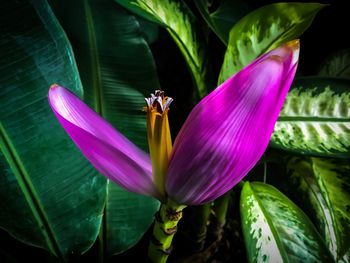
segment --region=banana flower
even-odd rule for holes
[[[201,100],[193,109],[181,129],[172,147],[168,118],[168,111],[172,99],[165,96],[162,91],[157,91],[146,100],[147,125],[150,155],[142,151],[68,90],[53,84],[49,91],[49,102],[54,113],[65,130],[85,156],[100,173],[127,190],[135,193],[152,196],[164,203],[171,202],[182,205],[197,205],[209,202],[219,197],[236,185],[255,165],[267,147],[280,111],[296,71],[299,52],[299,40],[293,40],[261,56],[234,75]],[[179,209],[174,208],[175,217]]]

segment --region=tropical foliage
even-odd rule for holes
[[[165,243],[154,248],[167,252],[176,229],[169,261],[178,262],[230,262],[238,258],[243,262],[350,262],[350,179],[349,175],[350,121],[350,48],[340,41],[328,46],[328,53],[317,53],[318,64],[312,64],[308,56],[314,47],[324,44],[312,39],[312,30],[320,26],[318,18],[336,7],[315,3],[272,3],[247,1],[117,0],[11,0],[0,2],[0,63],[0,135],[0,241],[7,244],[0,248],[0,262],[24,262],[30,258],[46,262],[97,262],[145,260],[149,241],[155,238]],[[300,39],[299,66],[292,84],[297,58],[295,47],[289,52],[280,51],[295,43],[295,39]],[[153,261],[164,262],[168,256],[153,255],[151,246],[149,254]],[[112,153],[101,167],[99,162],[107,150]],[[335,37],[334,32],[323,32],[324,43],[331,43],[326,34]],[[171,239],[158,230],[172,228]],[[163,90],[173,101],[159,93],[149,96],[155,90]],[[55,90],[68,94],[55,100]],[[170,142],[166,148],[159,147],[159,140]],[[90,118],[77,117],[81,108]],[[160,164],[157,174],[153,184],[152,171]],[[173,211],[177,221],[169,221],[169,211]],[[78,147],[72,141],[58,122],[55,114]],[[178,204],[166,202],[169,197]],[[146,177],[134,177],[141,173]]]

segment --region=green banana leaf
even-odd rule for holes
[[[183,1],[165,0],[113,0],[132,12],[142,17],[160,25],[166,29],[175,41],[182,53],[188,65],[194,81],[199,97],[207,95],[209,82],[208,81],[207,66],[206,43],[195,16]]]
[[[258,182],[251,183],[246,182],[243,187],[241,194],[240,205],[240,209],[242,224],[242,228],[246,246],[249,262],[327,262],[325,263],[334,262],[332,257],[320,236],[308,217],[291,201],[284,195],[272,186]]]
[[[144,98],[159,87],[155,66],[152,55],[140,29],[140,25],[134,16],[112,1],[106,0],[80,0],[78,1],[63,0],[52,3],[63,27],[71,40],[86,95],[86,99],[95,110],[132,141],[144,150],[148,150],[146,126],[146,116],[143,110],[145,103]],[[159,202],[151,198],[127,192],[111,182],[108,185],[108,198],[104,212],[105,214],[101,231],[101,246],[107,256],[119,253],[129,248],[137,243],[153,221],[154,215],[159,206]]]
[[[98,235],[102,217],[103,208],[106,197],[106,181],[100,177],[80,153],[60,126],[49,106],[47,96],[50,85],[58,83],[69,88],[74,92],[82,96],[82,88],[71,47],[62,29],[58,23],[46,1],[1,1],[0,6],[1,23],[0,47],[1,51],[0,98],[0,133],[1,137],[0,166],[0,226],[16,238],[28,244],[43,248],[55,255],[63,262],[71,257],[78,256],[90,248]]]
[[[270,141],[270,146],[302,154],[339,157],[350,157],[350,147],[350,80],[344,79],[313,77],[308,77],[295,80],[284,104]]]
[[[225,55],[219,78],[219,83],[223,82],[259,56],[264,53],[275,48],[284,43],[299,37],[310,25],[318,11],[326,5],[316,3],[277,3],[268,5],[255,10],[244,17],[233,26],[230,32],[228,46]]]
[[[146,41],[148,45],[150,45],[154,43],[158,40],[159,36],[159,27],[158,25],[147,20],[143,19],[140,17],[138,17],[137,20],[140,26],[142,34]]]
[[[350,262],[350,179],[349,175],[350,169],[350,165],[348,161],[333,159],[298,157],[293,157],[288,162],[287,170],[293,184],[293,191],[301,203],[309,213],[323,237],[329,249],[337,262]]]
[[[231,1],[233,0],[226,0],[220,1],[219,6],[214,11],[210,12],[208,0],[196,0],[195,3],[197,8],[208,25],[226,46],[228,45],[229,33],[233,25],[240,19],[250,11],[250,9],[246,2],[239,0]]]
[[[350,79],[350,49],[344,49],[330,56],[321,66],[319,70],[318,75],[323,76],[335,77],[344,78]]]

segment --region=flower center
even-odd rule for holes
[[[163,114],[166,110],[168,110],[170,105],[173,100],[172,98],[165,96],[164,95],[164,91],[158,90],[156,90],[154,94],[152,93],[149,98],[145,98],[148,108],[149,109],[154,109],[158,112],[157,113]]]
[[[144,108],[147,113],[147,128],[149,148],[151,158],[152,162],[152,169],[153,179],[156,186],[161,195],[166,199],[165,186],[165,181],[168,164],[172,148],[172,144],[169,124],[168,119],[168,114],[169,107],[173,99],[164,95],[164,91],[156,90],[154,94],[152,93],[149,98],[145,98],[147,105],[148,106]]]

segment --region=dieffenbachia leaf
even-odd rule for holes
[[[270,143],[271,146],[303,154],[307,154],[324,156],[349,157],[350,143],[350,80],[344,79],[310,77],[296,80],[286,99],[272,135]]]
[[[246,2],[239,0],[235,1],[227,0],[220,1],[219,7],[214,11],[210,13],[208,5],[209,5],[208,0],[196,0],[195,3],[202,16],[209,26],[213,31],[221,40],[227,46],[229,37],[229,33],[233,25],[241,18],[248,13],[250,9],[246,3]]]
[[[154,61],[150,50],[141,32],[139,23],[134,16],[112,1],[104,0],[61,0],[54,3],[55,9],[65,30],[72,41],[73,47],[75,53],[87,100],[99,114],[137,145],[144,150],[148,150],[146,123],[146,115],[142,108],[146,105],[144,98],[159,87]],[[159,206],[159,202],[151,198],[127,192],[109,181],[108,188],[108,198],[104,212],[103,227],[101,231],[102,248],[106,254],[110,255],[119,253],[129,248],[137,243],[153,221],[155,213]]]
[[[158,24],[166,29],[171,35],[183,54],[189,67],[198,91],[198,94],[201,98],[207,94],[207,85],[210,85],[207,81],[207,68],[206,45],[203,34],[200,29],[195,16],[184,2],[175,0],[114,0],[132,12]]]
[[[244,17],[234,25],[230,32],[228,46],[225,55],[219,78],[219,83],[221,83],[248,64],[260,55],[270,50],[275,48],[284,43],[297,38],[308,28],[317,13],[324,5],[316,3],[277,3],[268,5],[255,10]]]
[[[82,96],[82,88],[71,47],[64,32],[58,23],[46,1],[24,1],[1,1],[0,6],[1,27],[0,42],[1,55],[0,94],[0,149],[0,227],[7,230],[11,235],[26,243],[46,249],[63,261],[72,256],[78,256],[90,248],[98,235],[106,193],[106,182],[89,164],[61,128],[49,106],[47,96],[50,85],[60,83]]]
[[[249,262],[333,262],[332,257],[320,236],[308,217],[291,201],[274,187],[269,185],[257,182],[252,183],[246,182],[243,187],[241,194],[240,207],[242,226]]]
[[[350,179],[349,175],[350,169],[350,165],[348,161],[332,159],[298,157],[294,157],[288,161],[287,169],[294,186],[293,190],[300,199],[301,203],[305,206],[312,218],[314,220],[328,247],[337,262],[350,262]]]
[[[330,57],[322,64],[320,69],[318,73],[318,75],[323,76],[335,77],[344,78],[350,79],[350,49],[345,49],[334,54]]]

